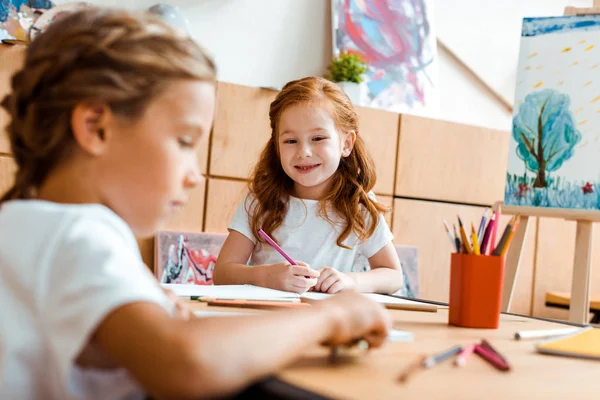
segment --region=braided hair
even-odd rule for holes
[[[9,200],[35,198],[41,186],[49,174],[74,148],[75,142],[71,128],[71,114],[77,104],[99,102],[106,104],[117,115],[132,119],[140,117],[150,101],[164,90],[169,83],[177,79],[189,79],[216,82],[216,72],[214,62],[194,41],[155,16],[92,7],[63,17],[51,24],[47,30],[34,39],[27,49],[23,67],[11,79],[11,92],[0,103],[12,118],[6,129],[17,168],[14,185],[0,198],[0,204]]]

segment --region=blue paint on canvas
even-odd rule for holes
[[[591,31],[600,30],[600,15],[592,15],[588,16],[574,16],[554,17],[532,18],[523,18],[522,35],[520,36],[536,36],[554,33],[561,33],[577,31]]]

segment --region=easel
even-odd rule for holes
[[[530,217],[538,217],[561,218],[567,220],[576,221],[577,225],[575,245],[575,252],[572,279],[569,320],[576,323],[587,323],[589,312],[591,264],[591,253],[593,233],[593,222],[600,222],[600,211],[514,206],[504,206],[501,201],[494,205],[493,210],[500,210],[502,214],[512,215],[521,214],[520,222],[506,257],[502,307],[502,312],[509,312],[516,279],[521,262],[521,258]],[[593,8],[578,8],[570,6],[565,8],[564,15],[585,15],[600,14],[600,0],[593,0]]]

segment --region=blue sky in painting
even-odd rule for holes
[[[530,18],[524,18],[523,21],[522,36],[538,36],[553,33],[563,33],[577,31],[591,31],[600,30],[600,15],[591,15],[587,16],[570,16],[552,17]]]

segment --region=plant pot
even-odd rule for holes
[[[338,82],[337,83],[347,95],[351,101],[354,105],[360,105],[361,95],[361,85],[357,83],[351,82]]]

